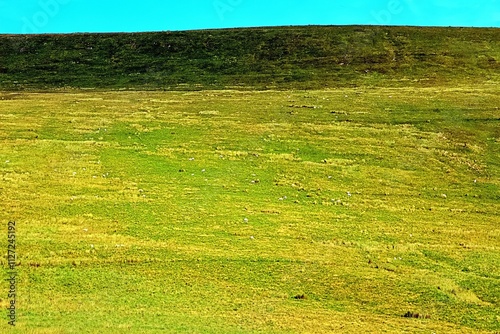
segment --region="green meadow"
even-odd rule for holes
[[[1,332],[24,333],[485,333],[500,333],[500,91],[497,83],[422,87],[359,87],[338,89],[265,91],[207,90],[192,92],[62,90],[6,92],[0,93],[0,217],[5,235],[2,251],[7,255],[7,222],[17,221],[17,324],[14,330],[7,324],[8,281],[1,280]],[[2,268],[8,268],[6,255],[1,260]]]

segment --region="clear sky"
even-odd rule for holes
[[[60,33],[83,32],[121,32],[183,30],[215,28],[290,25],[339,25],[358,24],[447,26],[500,27],[500,0],[351,0],[345,1],[329,0],[94,0],[0,0],[0,33]]]

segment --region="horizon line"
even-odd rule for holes
[[[231,27],[215,28],[187,29],[151,30],[125,31],[103,31],[97,32],[93,31],[59,32],[18,33],[4,33],[0,32],[0,36],[30,36],[53,35],[66,35],[89,34],[129,34],[152,33],[162,33],[185,32],[219,31],[239,30],[262,29],[299,28],[316,27],[330,28],[341,27],[366,27],[389,28],[423,28],[446,29],[500,29],[500,27],[494,26],[456,26],[452,25],[448,26],[444,25],[402,25],[360,24],[309,24],[305,25],[274,25],[252,26]]]

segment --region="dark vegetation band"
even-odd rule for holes
[[[500,77],[500,29],[355,26],[311,26],[305,27],[260,28],[124,34],[12,35],[0,35],[0,90],[48,89],[65,87],[115,89],[222,89],[226,88],[257,89],[307,89],[364,85],[383,85],[387,86],[452,84],[491,81],[498,81]]]

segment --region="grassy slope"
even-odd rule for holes
[[[495,85],[447,88],[359,88],[317,91],[249,92],[234,91],[174,92],[145,92],[3,93],[0,100],[0,131],[1,221],[17,219],[20,268],[18,333],[114,333],[125,330],[130,333],[353,332],[474,333],[499,331],[500,277],[500,231],[499,226],[500,176],[500,95]],[[430,319],[402,318],[407,311],[428,315]]]
[[[406,86],[416,83],[427,85],[499,81],[500,65],[500,42],[498,29],[419,28],[406,27],[301,27],[128,34],[87,34],[27,36],[0,36],[0,89],[42,89],[64,87],[166,89],[188,89],[238,87],[314,88],[365,85]]]
[[[119,332],[243,332],[430,332],[462,333],[499,331],[500,276],[499,183],[499,148],[498,29],[311,27],[119,35],[0,36],[0,88],[5,90],[48,89],[63,87],[166,89],[189,89],[237,87],[291,89],[283,92],[208,91],[192,93],[135,92],[3,93],[0,97],[0,130],[1,220],[17,219],[19,226],[19,332],[52,333]],[[403,319],[406,311],[427,315],[430,319]],[[301,88],[341,87],[337,90],[297,91]]]

